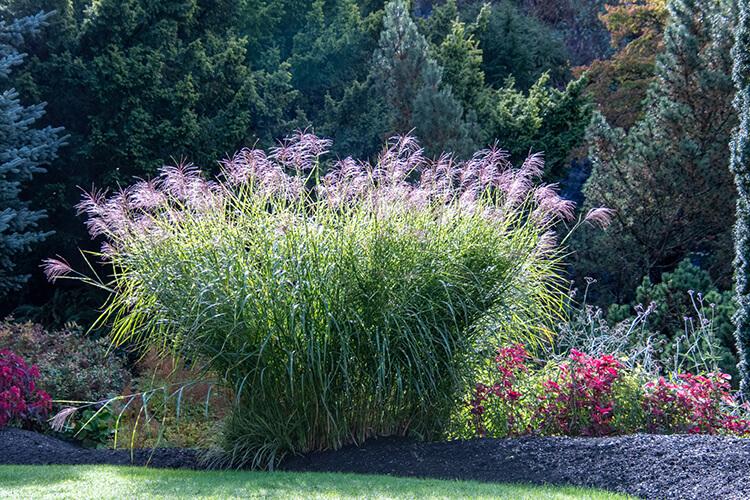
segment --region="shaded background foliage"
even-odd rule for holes
[[[709,271],[713,283],[725,289],[731,285],[732,225],[736,193],[729,170],[729,148],[727,139],[738,121],[732,102],[735,91],[731,78],[732,62],[729,53],[733,43],[732,27],[737,5],[731,1],[684,1],[669,2],[670,17],[664,33],[664,52],[656,58],[656,77],[643,102],[643,116],[627,130],[610,126],[603,114],[595,114],[587,133],[593,170],[584,187],[587,206],[605,205],[616,210],[615,223],[608,231],[600,234],[582,232],[572,246],[577,251],[576,264],[583,274],[600,273],[602,289],[610,295],[603,300],[618,302],[629,300],[637,282],[645,275],[657,282],[662,272],[673,270],[685,257]]]
[[[565,89],[570,78],[565,37],[537,16],[539,8],[506,2],[483,8],[480,2],[389,4],[402,10],[386,22],[386,3],[348,0],[294,2],[294,6],[280,0],[178,0],[152,1],[10,0],[1,15],[7,20],[54,11],[39,34],[25,41],[26,60],[9,75],[23,103],[49,102],[38,126],[62,126],[69,137],[57,160],[47,159],[47,172],[41,181],[26,185],[25,195],[35,209],[48,211],[41,230],[55,232],[16,262],[21,273],[33,275],[28,286],[3,300],[3,315],[21,306],[41,306],[52,294],[37,271],[40,258],[78,247],[96,250],[97,242],[88,242],[72,209],[81,194],[78,186],[116,186],[153,175],[159,166],[185,160],[215,172],[220,159],[246,145],[269,146],[295,128],[311,127],[334,141],[334,155],[373,158],[388,136],[413,130],[432,156],[449,149],[466,155],[497,140],[518,161],[532,151],[546,151],[551,178],[562,178],[570,150],[577,144],[588,119],[588,107],[581,96],[581,84]],[[410,35],[399,43],[413,67],[403,72],[381,66],[393,29],[408,29]]]

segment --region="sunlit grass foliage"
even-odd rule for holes
[[[97,282],[114,292],[100,321],[114,321],[114,341],[137,340],[148,346],[200,360],[234,392],[237,401],[224,429],[221,463],[270,467],[287,452],[336,448],[374,435],[407,434],[429,439],[442,436],[471,375],[477,345],[488,335],[534,343],[546,335],[562,304],[558,273],[560,263],[552,229],[560,220],[572,218],[573,204],[559,197],[554,186],[534,184],[543,167],[540,156],[531,156],[519,169],[509,165],[506,154],[497,148],[477,152],[469,162],[455,163],[449,154],[433,161],[424,157],[416,141],[407,137],[392,139],[374,166],[347,158],[325,168],[322,158],[330,142],[301,132],[270,152],[245,149],[223,163],[223,172],[217,181],[208,181],[191,166],[165,167],[158,179],[140,182],[110,197],[94,191],[81,204],[91,234],[107,238],[99,256],[110,262],[114,271],[109,282]],[[70,271],[64,261],[48,260],[47,272],[52,279]],[[590,213],[589,222],[602,222],[607,211]]]

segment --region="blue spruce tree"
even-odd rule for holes
[[[731,169],[734,174],[738,193],[734,234],[735,248],[735,291],[738,310],[733,319],[736,326],[735,335],[739,361],[738,366],[741,379],[740,388],[746,395],[750,395],[750,275],[750,199],[750,22],[750,0],[739,0],[739,21],[735,29],[735,43],[732,50],[734,65],[733,76],[737,89],[734,104],[739,116],[739,123],[734,132],[731,144]]]
[[[19,255],[30,250],[32,244],[42,241],[49,234],[39,230],[37,223],[44,215],[43,211],[35,211],[19,198],[23,184],[28,182],[34,174],[44,172],[43,165],[48,164],[55,158],[58,147],[62,145],[61,128],[33,128],[34,123],[44,114],[44,103],[24,107],[20,102],[17,92],[7,83],[11,68],[21,63],[25,55],[19,51],[25,36],[33,36],[40,30],[49,14],[40,13],[36,15],[18,19],[10,24],[0,20],[0,85],[2,90],[0,94],[0,300],[26,282],[29,276],[16,274],[16,260]]]

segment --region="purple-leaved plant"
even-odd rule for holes
[[[640,391],[628,391],[628,381],[635,382],[628,369],[611,355],[591,356],[573,349],[566,364],[552,365],[553,370],[532,372],[525,366],[530,357],[522,345],[499,349],[496,363],[498,382],[491,386],[479,383],[465,403],[469,408],[469,425],[479,436],[508,435],[512,436],[529,435],[604,436],[641,432],[664,434],[678,433],[699,434],[730,434],[743,436],[750,434],[750,422],[726,412],[726,408],[738,405],[730,393],[729,376],[720,372],[703,375],[679,374],[673,382],[663,378],[645,383]],[[493,432],[488,431],[488,422],[493,422]],[[504,424],[497,428],[496,421]]]
[[[24,428],[29,428],[35,424],[44,423],[51,405],[50,397],[42,390],[35,391],[35,381],[39,376],[36,364],[28,368],[21,358],[4,349],[0,354],[0,428],[11,422],[20,423]]]

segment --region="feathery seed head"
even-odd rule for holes
[[[150,179],[147,181],[141,181],[132,186],[131,191],[132,204],[134,208],[149,210],[164,205],[167,201],[165,195],[159,189],[160,179]]]
[[[584,219],[586,222],[595,227],[599,227],[601,229],[606,229],[609,225],[611,221],[611,218],[615,211],[611,209],[603,207],[590,209],[589,211]]]
[[[53,283],[60,277],[67,275],[74,272],[70,265],[65,259],[58,255],[58,259],[44,259],[42,265],[41,265],[48,280]]]
[[[331,140],[319,138],[313,134],[299,131],[292,136],[285,139],[280,146],[271,149],[271,158],[287,168],[294,170],[296,172],[303,172],[311,170],[315,167],[319,157],[327,153],[331,144]]]

